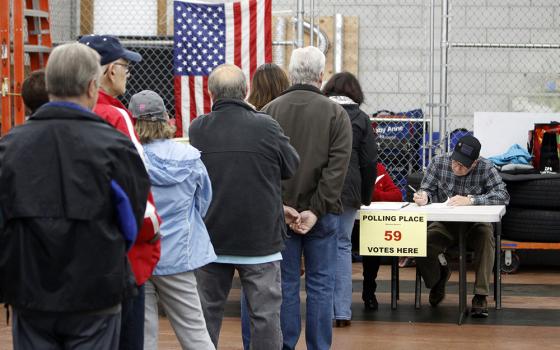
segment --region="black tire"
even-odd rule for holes
[[[517,207],[549,209],[560,209],[560,178],[542,178],[544,179],[539,179],[524,181],[506,181],[507,189],[510,195],[510,205]]]
[[[508,207],[505,215],[502,220],[502,230],[504,238],[516,241],[533,242],[560,242],[560,211],[545,210],[525,209],[512,207]]]
[[[514,252],[510,253],[512,254],[512,259],[511,263],[508,267],[505,262],[505,254],[504,250],[501,254],[501,269],[502,273],[513,274],[517,273],[519,269],[520,265],[520,259],[518,255]]]

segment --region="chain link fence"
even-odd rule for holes
[[[560,44],[560,3],[556,0],[455,0],[450,2],[447,64],[441,62],[442,20],[442,0],[305,0],[305,15],[320,18],[341,14],[346,18],[358,19],[358,46],[352,54],[357,56],[357,71],[366,99],[361,109],[372,115],[381,109],[421,121],[400,121],[393,119],[373,120],[379,135],[380,159],[387,167],[396,183],[406,192],[406,176],[425,167],[430,155],[447,151],[452,134],[456,136],[473,130],[473,113],[477,111],[510,111],[549,112],[560,111],[560,49],[542,47]],[[127,47],[142,54],[144,60],[134,66],[127,93],[122,99],[126,103],[130,95],[144,89],[151,89],[163,95],[170,113],[174,113],[174,95],[172,67],[172,1],[52,0],[51,5],[53,38],[55,42],[74,40],[80,35],[93,33],[118,35]],[[297,0],[273,0],[273,15],[296,16]],[[443,66],[447,67],[447,84],[441,97],[440,80]],[[431,16],[433,12],[434,50],[430,50]],[[394,128],[396,135],[387,137],[380,131]],[[438,104],[443,96],[447,101],[447,113]],[[531,47],[530,44],[544,44],[541,48]],[[430,70],[432,56],[435,69]]]

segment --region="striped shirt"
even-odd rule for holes
[[[466,176],[456,176],[453,172],[451,166],[451,153],[444,155],[435,157],[428,167],[421,184],[421,189],[427,192],[429,201],[435,203],[445,202],[447,199],[457,195],[465,196],[470,195],[474,197],[474,205],[501,205],[509,203],[509,196],[505,184],[491,162],[484,158],[480,158],[476,166]]]

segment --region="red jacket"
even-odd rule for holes
[[[374,188],[374,192],[372,197],[372,201],[402,202],[402,194],[399,188],[395,185],[385,167],[379,162],[377,164],[377,177],[383,176],[376,183]]]
[[[154,243],[150,242],[159,231],[161,223],[161,219],[156,211],[152,193],[150,192],[142,226],[135,242],[128,254],[137,285],[143,285],[151,275],[160,257],[160,243],[159,239]],[[100,89],[98,101],[93,111],[131,139],[142,159],[144,159],[144,155],[143,148],[134,129],[131,114],[121,102]]]

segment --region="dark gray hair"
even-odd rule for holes
[[[289,75],[292,84],[317,84],[321,79],[321,73],[323,73],[325,66],[325,55],[318,48],[311,46],[307,46],[307,47],[295,49],[292,53],[289,65]]]
[[[80,43],[68,43],[56,47],[50,54],[45,73],[46,77],[46,86],[49,94],[58,97],[77,97],[85,94],[91,80],[96,80],[98,86],[101,73],[100,60],[99,54],[94,50]]]
[[[246,78],[242,71],[237,66],[230,64],[222,64],[214,69],[210,75],[208,81],[208,89],[211,93],[214,100],[224,98],[239,99],[244,100],[247,94],[247,83]]]

